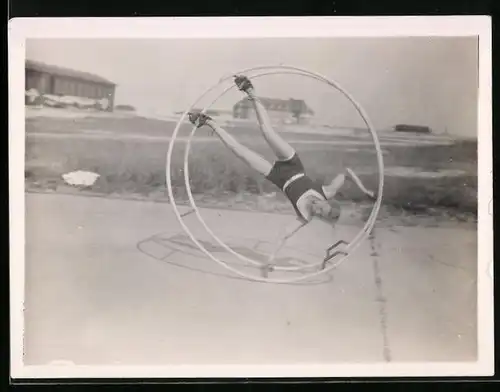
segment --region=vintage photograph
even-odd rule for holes
[[[279,37],[142,37],[27,37],[17,70],[23,83],[15,86],[22,121],[15,130],[23,139],[23,154],[24,223],[23,260],[11,260],[11,266],[22,263],[22,366],[69,371],[80,366],[151,367],[186,365],[345,365],[478,364],[482,359],[481,334],[479,280],[489,277],[486,263],[480,264],[478,143],[486,129],[480,129],[480,39],[477,35],[387,36],[299,36]]]

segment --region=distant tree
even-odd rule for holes
[[[302,115],[306,112],[306,109],[305,104],[303,100],[298,100],[290,98],[289,101],[289,109],[295,119],[297,124],[300,122],[300,119]]]

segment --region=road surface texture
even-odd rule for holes
[[[186,237],[168,204],[55,194],[26,194],[26,232],[25,365],[40,365],[62,360],[82,364],[166,365],[170,364],[241,363],[276,364],[329,362],[358,363],[415,361],[472,361],[476,359],[476,231],[466,229],[402,227],[377,228],[352,256],[331,273],[301,284],[285,285],[257,283],[238,278],[201,254]],[[280,228],[294,217],[259,213],[202,209],[201,214],[218,235],[245,255],[257,258]],[[305,232],[300,240],[310,245],[293,244],[283,252],[296,252],[295,260],[319,259],[321,252],[309,252],[321,236]],[[227,254],[197,226],[195,215],[186,216],[186,222],[215,255],[235,265],[239,262]],[[339,237],[353,236],[359,228],[345,225],[336,229]]]

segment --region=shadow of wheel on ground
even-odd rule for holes
[[[136,246],[137,250],[150,258],[181,268],[204,274],[225,278],[256,283],[264,283],[245,278],[224,270],[222,266],[207,257],[186,234],[181,232],[176,234],[157,233],[138,242]],[[266,250],[272,249],[272,243],[256,239],[232,237],[225,239],[227,245],[234,251],[245,257],[258,261],[266,262],[270,254]],[[275,265],[290,267],[306,267],[322,261],[322,251],[315,254],[291,247],[285,246],[281,255],[274,260]],[[258,267],[240,260],[214,241],[197,239],[207,250],[232,267],[256,276],[261,276]],[[332,270],[323,274],[303,281],[285,284],[300,286],[306,286],[326,284],[333,281]],[[311,269],[307,272],[295,271],[288,273],[291,278],[301,274],[311,273]]]

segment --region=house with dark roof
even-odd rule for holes
[[[276,123],[288,123],[303,124],[308,123],[314,114],[314,111],[306,104],[304,100],[294,99],[280,99],[259,97],[260,101],[266,109],[272,121]],[[233,107],[233,117],[241,119],[256,119],[256,114],[252,103],[247,97],[237,102]]]
[[[114,104],[116,84],[98,75],[66,68],[50,65],[30,60],[26,60],[25,65],[25,91],[35,90],[40,95],[66,96],[77,97],[104,102],[102,109],[109,111],[113,111]]]

